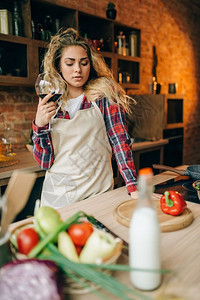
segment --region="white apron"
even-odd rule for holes
[[[93,106],[88,109],[78,110],[73,119],[54,119],[52,126],[55,129],[60,131],[51,131],[51,135],[54,149],[55,160],[51,168],[46,173],[41,198],[41,205],[51,206],[55,208],[63,207],[73,202],[82,200],[92,196],[109,190],[113,188],[113,173],[111,163],[112,150],[107,136],[106,129],[103,117],[99,108],[95,102],[92,102]]]

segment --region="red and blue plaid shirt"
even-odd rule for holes
[[[135,167],[133,159],[132,149],[131,142],[130,138],[127,132],[127,128],[125,118],[125,114],[123,110],[117,106],[110,104],[106,97],[96,101],[97,104],[102,114],[105,124],[108,137],[110,143],[117,162],[118,168],[125,182],[129,194],[130,193],[136,190],[137,179]],[[54,152],[52,143],[50,133],[44,130],[48,129],[48,124],[44,127],[37,127],[33,121],[33,143],[34,141],[33,154],[35,159],[38,164],[42,169],[47,170],[51,167],[54,161]],[[89,102],[84,96],[80,109],[86,109],[91,107],[93,103]],[[60,109],[56,117],[61,118],[70,119],[69,112],[64,112]]]

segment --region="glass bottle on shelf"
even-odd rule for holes
[[[45,40],[44,30],[42,24],[41,23],[37,23],[35,30],[35,38],[38,40]]]
[[[134,56],[133,57],[137,56],[137,34],[133,31],[131,31],[129,38],[129,44],[130,56]]]
[[[122,55],[126,55],[126,38],[122,31],[120,31],[118,36],[117,37],[117,53]]]
[[[14,35],[19,36],[23,36],[23,23],[21,15],[21,12],[19,7],[19,3],[18,1],[14,1],[13,4],[13,31]]]
[[[152,79],[152,94],[156,94],[157,88],[157,80],[155,76],[153,76]]]
[[[60,19],[56,18],[55,21],[55,28],[54,33],[57,33],[59,31],[60,27]]]
[[[44,40],[46,41],[50,41],[51,37],[53,33],[52,26],[52,19],[50,15],[48,15],[45,17],[44,24],[44,33],[45,35]]]
[[[143,290],[154,290],[160,285],[161,281],[161,273],[159,272],[161,264],[160,251],[160,226],[157,215],[156,211],[155,211],[152,198],[153,188],[152,182],[153,172],[151,168],[144,168],[139,170],[138,187],[139,196],[136,208],[133,213],[130,226],[129,249],[129,258],[130,266],[136,269],[130,272],[130,278],[133,285],[137,288]],[[141,268],[141,271],[137,270]]]
[[[35,26],[35,24],[33,20],[31,20],[31,27],[32,35],[32,39],[36,39]]]

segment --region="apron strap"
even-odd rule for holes
[[[103,122],[104,126],[105,125],[103,117],[101,112],[100,109],[96,103],[96,101],[91,101],[91,102],[93,105],[95,109],[100,117],[100,118]]]

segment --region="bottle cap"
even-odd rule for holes
[[[153,174],[153,172],[152,168],[148,167],[144,168],[143,168],[139,170],[139,175],[149,175]]]

